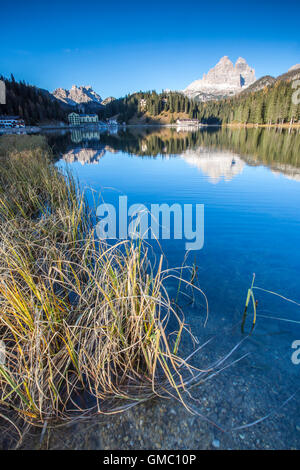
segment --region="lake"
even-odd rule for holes
[[[235,362],[205,383],[194,388],[191,402],[197,414],[191,415],[177,402],[159,400],[136,407],[125,414],[108,418],[100,428],[96,422],[92,430],[79,431],[77,435],[90,435],[91,448],[161,448],[165,449],[226,448],[300,448],[300,409],[299,405],[300,371],[296,353],[300,346],[300,130],[206,128],[197,130],[145,127],[129,127],[121,130],[106,131],[78,129],[46,134],[60,168],[71,168],[92,204],[99,197],[117,208],[119,196],[127,196],[129,205],[138,203],[150,208],[151,204],[204,204],[204,244],[202,249],[189,252],[186,263],[195,266],[197,282],[208,298],[209,316],[206,325],[204,297],[196,293],[193,299],[182,303],[186,321],[199,343],[214,338],[194,359],[195,366],[200,367],[223,357],[242,340],[242,344],[231,356]],[[172,238],[168,240],[150,241],[155,254],[165,253],[165,267],[180,267],[186,255],[185,241]],[[247,293],[254,273],[256,286],[264,290],[254,289],[255,298],[258,302],[256,327],[250,336],[253,311],[250,303],[244,334],[240,331]],[[176,284],[167,286],[171,295],[176,296]]]

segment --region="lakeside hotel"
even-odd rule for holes
[[[68,115],[68,121],[70,125],[78,125],[88,123],[98,123],[99,119],[97,114],[78,114],[74,112],[73,112]]]

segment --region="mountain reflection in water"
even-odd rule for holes
[[[209,181],[214,184],[218,183],[222,178],[226,181],[230,181],[235,176],[243,171],[245,163],[238,155],[230,152],[226,152],[218,151],[213,152],[201,147],[193,151],[187,151],[181,156],[188,164],[197,168],[209,177]]]
[[[243,171],[244,164],[269,166],[276,173],[285,174],[289,179],[300,180],[300,135],[297,129],[291,131],[285,130],[258,128],[247,129],[211,128],[202,129],[197,131],[179,131],[173,128],[137,127],[133,127],[114,133],[110,133],[104,130],[91,130],[75,129],[61,137],[60,142],[56,141],[60,137],[56,135],[48,136],[49,142],[55,141],[56,153],[63,157],[68,162],[78,162],[85,164],[98,162],[105,155],[106,151],[113,153],[120,151],[141,157],[170,156],[181,156],[187,163],[196,167],[209,176],[211,182],[215,183],[222,179],[227,181]]]

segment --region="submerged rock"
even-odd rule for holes
[[[212,442],[212,446],[215,448],[219,448],[220,446],[220,441],[216,439],[215,438]]]

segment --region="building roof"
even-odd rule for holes
[[[81,114],[73,112],[72,112],[68,114],[69,116],[72,115],[83,117],[96,117],[99,115],[95,114]]]

